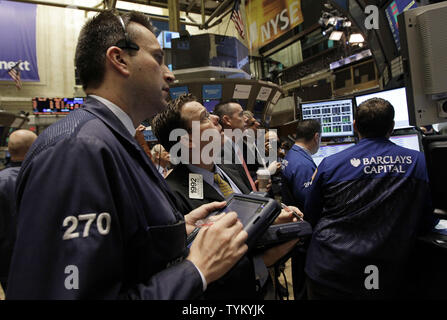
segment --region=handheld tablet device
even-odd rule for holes
[[[276,218],[279,214],[281,210],[280,205],[273,199],[253,195],[233,194],[227,200],[227,205],[221,210],[211,213],[208,217],[219,214],[223,212],[227,213],[232,211],[236,212],[244,227],[244,229],[248,234],[248,238],[246,242],[248,246],[249,250],[254,247],[258,239]],[[192,242],[199,231],[200,228],[197,228],[188,236],[187,241],[188,246]]]
[[[258,240],[256,244],[257,249],[266,249],[276,245],[278,245],[287,241],[299,238],[302,240],[312,235],[312,227],[308,222],[304,221],[299,221],[297,222],[293,222],[281,224],[271,225]]]

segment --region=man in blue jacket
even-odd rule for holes
[[[317,120],[311,119],[298,122],[296,132],[296,141],[285,157],[286,165],[283,171],[283,179],[285,183],[283,183],[282,192],[283,202],[295,205],[301,210],[303,210],[305,201],[312,177],[316,169],[316,165],[312,158],[312,154],[317,153],[321,142],[321,125]]]
[[[394,108],[387,100],[375,98],[363,102],[357,109],[354,125],[360,139],[359,143],[343,152],[325,158],[319,165],[306,202],[304,216],[315,228],[308,250],[305,270],[309,279],[308,286],[308,294],[311,299],[337,299],[386,298],[395,297],[398,290],[408,256],[417,235],[430,229],[434,223],[430,197],[425,159],[422,153],[395,145],[388,139],[394,128]]]
[[[311,119],[300,121],[297,125],[295,143],[286,156],[284,160],[285,167],[282,173],[283,181],[281,189],[282,202],[292,204],[303,211],[313,175],[316,169],[316,165],[312,158],[312,154],[317,153],[321,142],[321,124],[316,120]],[[305,250],[303,246],[295,250],[291,259],[294,297],[298,300],[306,299],[306,292],[304,267],[305,263]]]
[[[7,285],[7,281],[15,235],[15,221],[16,217],[15,202],[15,192],[16,180],[22,163],[28,150],[37,137],[35,133],[29,130],[17,130],[10,134],[8,142],[8,151],[11,157],[10,161],[6,167],[0,173],[0,283],[6,291]]]
[[[170,83],[175,79],[163,61],[163,53],[153,32],[152,25],[146,16],[134,12],[116,16],[110,11],[105,11],[88,21],[81,31],[76,50],[75,63],[87,97],[84,108],[76,110],[44,131],[30,150],[19,174],[17,189],[18,217],[18,232],[12,262],[6,299],[191,299],[200,297],[208,285],[226,273],[245,254],[247,235],[234,212],[223,217],[211,226],[202,228],[190,249],[185,246],[187,233],[193,230],[198,219],[223,206],[224,202],[202,206],[183,217],[174,206],[174,196],[157,170],[134,138],[135,129],[143,120],[151,117],[165,108]]]

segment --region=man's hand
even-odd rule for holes
[[[266,185],[266,189],[267,191],[265,192],[269,192],[271,189],[272,185],[272,181],[273,180],[269,179],[269,183]],[[260,181],[256,180],[254,182],[257,190],[259,190],[259,182]]]
[[[263,253],[263,260],[266,266],[269,267],[276,263],[279,259],[286,255],[297,243],[300,239],[294,239],[280,245],[271,248],[267,250]],[[303,214],[297,207],[291,206],[284,206],[281,212],[272,224],[281,224],[293,222],[297,222],[299,220],[296,216],[292,211],[294,211],[302,220]]]
[[[292,222],[297,222],[298,220],[302,220],[304,215],[303,214],[297,207],[291,206],[283,206],[283,208],[278,216],[272,224],[280,224]],[[297,218],[297,214],[301,218],[299,219]]]
[[[247,232],[243,230],[243,224],[238,220],[236,212],[231,212],[224,215],[210,226],[202,227],[191,246],[187,259],[191,261],[202,273],[208,284],[220,278],[234,266],[246,252],[248,247],[245,243],[248,237]]]
[[[213,202],[206,204],[203,205],[195,209],[188,214],[184,217],[185,219],[186,231],[188,235],[196,228],[195,224],[199,219],[203,219],[205,218],[211,213],[218,210],[223,208],[226,204],[225,200],[222,202]]]
[[[268,169],[270,173],[270,175],[272,175],[273,176],[279,169],[280,171],[281,165],[281,163],[277,162],[278,161],[273,161],[268,167]]]

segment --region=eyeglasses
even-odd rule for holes
[[[126,38],[119,40],[116,44],[116,46],[122,49],[136,50],[137,51],[140,49],[138,45],[132,41],[130,39],[127,32],[126,27],[123,20],[121,16],[118,15],[117,17],[121,24],[124,32],[124,37]]]

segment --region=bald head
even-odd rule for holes
[[[18,162],[24,159],[27,152],[31,146],[36,139],[37,135],[33,132],[29,130],[20,129],[22,130],[17,130],[12,133],[9,137],[8,146],[8,150],[11,156],[11,161]]]

